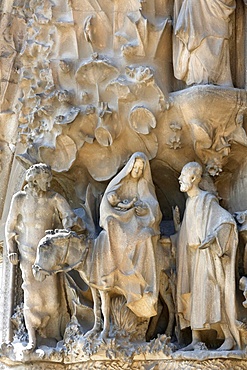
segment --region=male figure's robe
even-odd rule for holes
[[[200,191],[199,195],[188,198],[185,212],[178,238],[178,246],[177,304],[180,326],[183,329],[190,326],[192,330],[216,329],[220,337],[220,324],[227,324],[236,342],[239,344],[239,334],[236,328],[235,293],[235,264],[237,244],[238,241],[235,221],[229,213],[219,205],[216,197],[208,192]],[[216,237],[213,243],[203,250],[199,248],[208,239],[212,239],[213,234]]]

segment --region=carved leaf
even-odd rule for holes
[[[107,147],[101,146],[95,143],[94,145],[88,145],[86,151],[82,150],[79,156],[82,156],[84,162],[90,174],[95,180],[99,181],[103,181],[108,180],[115,175],[121,163],[121,154],[117,151],[113,153],[111,146]]]
[[[77,150],[76,146],[74,142],[71,138],[66,135],[61,135],[57,137],[56,145],[56,149],[42,147],[39,149],[40,157],[46,164],[50,165],[52,169],[58,172],[66,171],[70,168],[76,157]]]
[[[124,80],[117,79],[108,84],[108,85],[106,90],[109,91],[113,92],[118,98],[119,99],[126,99],[128,98],[130,93],[131,93],[129,88],[126,83],[128,82],[125,80]]]
[[[80,109],[76,107],[73,107],[72,109],[65,114],[56,116],[55,118],[55,122],[58,124],[62,125],[71,123],[75,120],[78,115],[80,111]]]
[[[129,121],[131,126],[137,133],[144,134],[149,134],[151,130],[151,129],[156,127],[156,120],[152,112],[148,109],[142,106],[137,106],[132,109],[129,117]]]
[[[189,122],[189,123],[192,129],[194,140],[194,142],[200,142],[203,148],[207,149],[211,147],[212,145],[212,140],[208,131],[204,126],[203,123],[197,120],[193,120]]]
[[[120,335],[127,336],[131,336],[136,330],[137,322],[137,318],[126,305],[126,299],[122,296],[112,299],[111,305],[111,309],[115,327],[116,330],[122,334]]]
[[[116,75],[118,72],[117,68],[116,68],[107,61],[106,60],[98,59],[91,59],[90,61],[82,64],[79,68],[76,73],[76,78],[79,83],[83,85],[84,84],[88,83],[89,84],[97,84],[104,81],[105,80],[111,75]]]

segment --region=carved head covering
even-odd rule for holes
[[[156,229],[156,232],[159,232],[159,223],[161,218],[161,214],[158,202],[156,197],[154,185],[152,179],[149,161],[145,154],[141,152],[135,152],[131,157],[127,163],[124,167],[111,181],[107,187],[102,200],[100,207],[100,225],[105,228],[105,223],[108,216],[115,216],[112,206],[108,203],[107,195],[111,192],[117,192],[120,188],[125,186],[127,180],[129,185],[132,181],[136,181],[129,176],[137,159],[141,159],[144,165],[142,175],[137,181],[137,196],[140,201],[144,202],[147,207],[149,208],[149,212],[145,223],[145,217],[142,217],[143,225],[146,226],[151,226]],[[120,218],[124,217],[123,213]]]
[[[150,167],[149,162],[145,154],[141,152],[135,152],[130,158],[127,163],[121,171],[112,179],[107,188],[105,193],[107,194],[111,191],[116,191],[120,186],[121,181],[130,174],[134,166],[135,162],[138,158],[142,160],[144,164],[142,177],[144,178],[153,185],[153,184]]]

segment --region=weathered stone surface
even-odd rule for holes
[[[247,12],[246,1],[238,0],[146,0],[3,0],[0,7],[0,243],[4,245],[0,264],[2,273],[0,297],[0,361],[2,368],[115,369],[246,368],[247,325],[246,312],[247,282],[246,211],[246,156],[247,152],[246,119]],[[195,161],[202,167],[201,182],[191,178],[203,207],[190,206],[196,199],[177,181],[185,165]],[[29,181],[25,174],[32,165],[52,169],[51,190],[39,180]],[[194,246],[196,261],[186,247],[191,240],[196,242]],[[57,322],[67,318],[59,331]],[[189,301],[187,295],[191,295],[191,305],[184,308]],[[187,351],[180,350],[188,344]]]

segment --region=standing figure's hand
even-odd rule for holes
[[[12,265],[17,265],[19,261],[18,254],[16,253],[10,253],[8,256],[10,263],[14,264]]]

